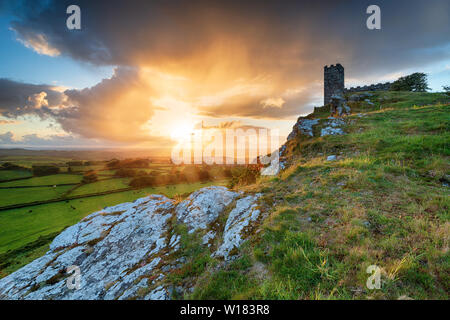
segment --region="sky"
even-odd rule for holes
[[[427,72],[431,91],[441,91],[443,85],[450,85],[450,2],[446,0],[414,1],[219,1],[77,1],[73,0],[11,1],[0,0],[0,147],[67,148],[168,148],[174,144],[177,136],[187,133],[200,122],[209,127],[246,127],[278,129],[282,143],[298,117],[323,104],[323,67],[339,62],[345,67],[346,87],[389,81],[414,72]],[[81,8],[81,30],[69,30],[66,26],[66,8],[74,3]],[[368,30],[366,7],[375,3],[381,8],[381,30]]]

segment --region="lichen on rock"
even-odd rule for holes
[[[152,195],[132,202],[106,208],[88,216],[75,225],[68,228],[55,238],[46,254],[8,276],[0,280],[0,299],[169,299],[171,283],[167,283],[166,275],[185,263],[186,259],[175,254],[180,248],[180,235],[173,233],[173,223],[186,225],[190,233],[206,229],[220,216],[230,212],[224,230],[207,232],[205,246],[212,240],[221,243],[220,252],[226,255],[231,244],[236,249],[244,240],[243,228],[255,221],[260,213],[256,206],[258,195],[251,195],[238,199],[242,195],[222,187],[207,187],[194,192],[185,200],[178,204],[173,200],[161,195]],[[66,269],[75,265],[80,269],[79,287],[74,289],[67,285],[69,275]],[[214,240],[220,234],[224,234],[223,239]]]
[[[213,256],[223,256],[227,261],[230,257],[229,255],[232,250],[239,247],[245,239],[243,232],[246,228],[251,226],[251,224],[257,220],[261,213],[258,208],[257,201],[261,194],[257,194],[255,195],[250,195],[238,200],[234,209],[230,213],[226,223],[223,238],[223,242]]]

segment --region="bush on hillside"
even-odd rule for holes
[[[18,165],[8,162],[4,162],[0,167],[0,169],[5,170],[29,170],[28,168]]]
[[[105,165],[110,169],[129,168],[148,168],[151,161],[148,159],[128,159],[120,160],[114,159],[110,161]]]
[[[118,169],[115,173],[115,176],[118,177],[134,177],[138,175],[137,171],[132,169],[120,168],[122,169]]]
[[[33,165],[32,168],[32,172],[34,176],[43,176],[48,175],[57,174],[60,172],[60,168],[56,166],[46,165]]]
[[[200,181],[204,182],[212,179],[211,178],[209,171],[206,169],[200,169],[198,173]]]
[[[232,172],[230,168],[225,168],[227,169],[224,169],[223,173],[226,178],[231,178],[233,176]]]
[[[443,86],[443,88],[446,94],[450,94],[450,85],[448,86]]]
[[[88,170],[90,171],[85,172],[83,176],[82,183],[91,183],[97,181],[98,179],[97,173],[93,170]]]
[[[256,164],[254,165],[248,165],[244,167],[243,167],[239,170],[234,170],[232,179],[231,180],[230,184],[230,188],[241,185],[247,185],[251,184],[256,183],[257,178],[260,176],[260,172],[261,166]]]
[[[394,82],[391,86],[390,90],[395,91],[406,91],[421,92],[425,92],[431,88],[428,87],[427,76],[425,73],[413,73],[413,74],[400,78]]]
[[[71,166],[81,166],[83,165],[83,161],[69,161],[65,163],[70,167]]]
[[[142,177],[137,177],[131,180],[129,184],[130,186],[135,188],[148,187],[152,187],[156,186],[156,181],[155,177],[149,176],[140,176]]]

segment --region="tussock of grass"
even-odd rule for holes
[[[290,156],[294,159],[293,164],[277,177],[260,179],[257,184],[248,188],[253,191],[258,190],[264,193],[263,199],[273,212],[265,222],[261,233],[251,240],[250,250],[245,252],[252,264],[262,263],[268,271],[267,277],[259,279],[247,271],[252,267],[247,266],[229,273],[212,274],[198,292],[208,293],[197,297],[219,298],[232,297],[277,299],[394,299],[402,298],[425,299],[448,299],[450,255],[448,251],[450,228],[450,188],[442,183],[449,177],[450,108],[448,96],[436,93],[380,92],[370,98],[375,105],[371,106],[363,102],[355,105],[352,111],[366,113],[362,117],[353,115],[349,117],[348,134],[342,136],[316,137],[289,145]],[[369,274],[365,271],[369,265],[378,265],[382,270],[382,286],[380,290],[370,290],[365,286]],[[225,288],[225,281],[230,288],[239,288],[240,294],[233,290],[224,295],[212,287]],[[311,117],[322,118],[329,115],[321,109]],[[338,155],[338,161],[327,162],[326,157],[331,154]],[[247,286],[243,278],[247,278]]]

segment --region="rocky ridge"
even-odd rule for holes
[[[179,203],[162,195],[151,195],[132,202],[105,208],[86,217],[78,223],[66,229],[53,240],[46,254],[8,276],[0,280],[0,299],[170,299],[173,288],[167,278],[170,273],[180,269],[189,257],[184,257],[177,254],[180,249],[181,235],[177,233],[174,225],[185,225],[189,234],[198,233],[203,236],[203,245],[208,247],[212,257],[223,260],[225,264],[234,258],[238,247],[243,243],[262,216],[258,200],[261,194],[244,194],[231,191],[224,187],[215,186],[201,189],[193,193],[185,200]],[[74,278],[74,273],[67,273],[74,268],[79,270],[79,278]],[[217,222],[221,217],[227,219],[224,227]],[[182,294],[194,288],[176,288]],[[75,284],[79,279],[79,287],[69,289],[71,283]]]

